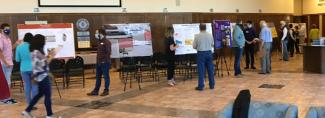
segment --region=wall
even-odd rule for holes
[[[302,10],[303,5],[303,3],[302,5],[303,0],[294,0],[294,16],[301,16],[303,13],[303,8]]]
[[[325,13],[325,2],[323,2],[324,4],[324,6],[318,6],[319,0],[303,0],[303,14],[312,14]]]
[[[235,13],[237,8],[241,13],[258,13],[260,8],[262,11],[262,13],[294,13],[293,3],[294,4],[293,0],[180,0],[182,5],[176,6],[176,0],[122,0],[122,4],[123,8],[127,8],[127,12],[162,12],[164,8],[168,8],[168,12],[209,12],[209,9],[213,8],[215,12],[228,13]],[[38,0],[0,0],[0,3],[6,3],[0,9],[0,13],[33,13],[33,9],[38,6]],[[40,12],[45,13],[101,13],[122,12],[121,8],[40,8]]]

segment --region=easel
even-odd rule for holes
[[[216,53],[216,68],[215,72],[216,70],[215,74],[218,74],[219,78],[221,74],[221,77],[223,77],[223,64],[225,64],[228,76],[230,75],[229,68],[227,64],[227,60],[225,54],[225,45],[223,48],[217,49],[216,49],[215,53],[216,51],[215,55]]]

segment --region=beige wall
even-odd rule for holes
[[[325,13],[325,6],[318,6],[319,0],[303,0],[303,14],[312,14]]]
[[[301,12],[303,12],[302,8],[302,4],[303,0],[294,0],[294,15],[296,16],[300,16],[304,13]]]
[[[258,10],[261,9],[263,13],[294,13],[294,0],[181,0],[181,6],[176,6],[176,0],[122,0],[123,4],[123,7],[127,8],[127,12],[162,12],[164,8],[168,8],[168,12],[209,12],[209,9],[213,8],[215,12],[221,12],[232,13],[236,12],[236,9],[240,9],[240,13],[258,13]],[[0,8],[0,13],[33,13],[33,8],[38,7],[37,0],[0,0],[0,3],[5,3],[7,4]],[[122,12],[121,8],[40,8],[40,12],[47,13],[97,13],[118,12]]]

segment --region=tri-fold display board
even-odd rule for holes
[[[46,43],[44,49],[44,51],[47,55],[48,50],[57,49],[57,53],[55,57],[56,58],[74,58],[75,56],[75,50],[74,35],[73,24],[71,23],[61,23],[59,24],[19,24],[17,25],[18,31],[18,38],[19,40],[23,40],[25,34],[28,33],[32,33],[33,35],[40,34],[45,36],[46,38]]]
[[[150,24],[148,23],[131,23],[129,24],[110,24],[104,25],[107,35],[106,39],[110,40],[112,44],[112,52],[111,57],[113,58],[134,57],[153,56],[152,40]]]

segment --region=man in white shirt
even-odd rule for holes
[[[287,25],[285,21],[280,21],[281,27],[280,35],[282,47],[282,57],[281,59],[285,61],[289,61],[289,60],[288,47],[287,49],[289,37],[288,33],[289,33]]]

